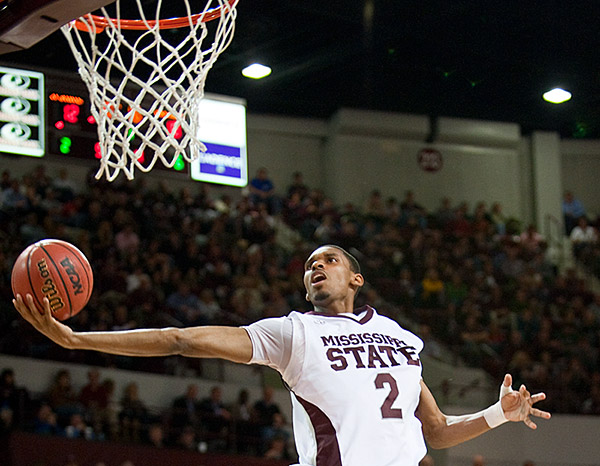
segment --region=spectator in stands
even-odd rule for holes
[[[280,460],[291,460],[291,456],[289,453],[288,448],[286,443],[286,439],[281,436],[276,436],[271,439],[269,443],[269,448],[265,452],[263,456],[264,458]]]
[[[66,438],[82,438],[88,440],[95,440],[94,431],[92,427],[88,426],[81,414],[76,413],[71,415],[69,422],[64,430]]]
[[[128,307],[123,303],[118,303],[114,309],[113,321],[112,323],[111,330],[115,331],[126,330],[135,328],[139,328],[138,322],[133,318],[130,317],[130,313]]]
[[[202,325],[207,323],[207,322],[202,315],[200,307],[200,299],[192,290],[190,285],[185,280],[181,280],[177,286],[177,290],[169,295],[167,298],[166,303],[169,308],[173,310],[175,318],[180,322],[182,326],[195,325]]]
[[[79,401],[85,409],[87,419],[92,426],[103,423],[106,419],[106,410],[108,406],[108,395],[105,385],[101,384],[99,369],[93,368],[87,371],[88,382],[81,390],[79,394]],[[104,426],[102,426],[102,431]]]
[[[439,229],[445,230],[447,226],[450,222],[454,220],[455,216],[455,211],[452,207],[451,203],[451,199],[448,197],[443,197],[441,200],[440,205],[434,215],[435,227]]]
[[[258,440],[254,418],[253,408],[250,402],[249,390],[243,389],[239,393],[236,403],[232,407],[232,417],[235,435],[236,449],[236,453],[247,453],[252,451],[256,452],[256,447]]]
[[[189,426],[185,426],[178,435],[175,443],[175,447],[185,450],[190,451],[198,451],[198,443],[196,431],[193,427]]]
[[[406,190],[404,199],[400,205],[402,211],[406,214],[410,215],[414,214],[419,215],[423,214],[425,211],[421,205],[416,202],[415,197],[414,191],[410,190]]]
[[[471,221],[468,217],[468,206],[463,202],[455,211],[454,219],[447,223],[446,228],[448,233],[452,235],[457,238],[471,237],[473,230]]]
[[[4,210],[7,214],[14,215],[18,215],[26,212],[29,207],[29,203],[26,196],[21,192],[19,180],[13,179],[11,182],[9,187],[3,190],[0,194],[0,210]]]
[[[102,423],[104,430],[104,436],[107,438],[112,440],[117,438],[119,426],[118,417],[119,409],[118,402],[114,399],[115,383],[113,379],[108,378],[102,381],[102,387],[105,394],[107,403],[106,408],[100,411]]]
[[[148,426],[145,443],[153,447],[158,448],[163,448],[166,446],[165,439],[165,430],[162,424],[158,423],[153,423]]]
[[[346,249],[355,249],[361,247],[363,241],[360,236],[359,225],[357,221],[355,221],[348,217],[342,217],[340,220],[340,225],[334,238],[335,242],[341,245]]]
[[[269,178],[267,168],[262,167],[258,169],[254,178],[252,178],[248,186],[250,191],[250,200],[253,206],[257,207],[262,204],[266,206],[271,214],[277,214],[280,210],[280,202],[275,193],[275,188],[271,179]]]
[[[303,174],[298,171],[294,172],[292,177],[292,181],[288,188],[287,194],[287,198],[290,199],[297,194],[300,200],[303,201],[307,197],[309,190],[307,186],[304,181]]]
[[[215,296],[214,290],[210,288],[203,288],[200,292],[199,299],[198,303],[201,317],[208,322],[216,322],[220,316],[223,311],[222,310]]]
[[[414,218],[417,220],[417,224],[423,229],[426,225],[426,212],[424,208],[416,202],[414,191],[408,189],[405,193],[405,198],[400,204],[403,220],[406,222],[410,218]]]
[[[118,415],[119,419],[120,431],[121,438],[126,441],[137,443],[141,442],[141,434],[144,427],[148,420],[148,411],[146,405],[140,398],[138,384],[134,382],[130,382],[124,389],[123,396],[121,400],[121,410]]]
[[[133,223],[128,222],[115,236],[115,245],[120,254],[127,256],[135,253],[138,251],[140,243],[140,239],[138,235],[135,230]]]
[[[506,279],[515,280],[523,274],[525,270],[525,264],[521,256],[521,250],[518,244],[508,240],[504,245],[502,252],[495,257],[495,264],[496,270],[501,273],[502,277]]]
[[[24,388],[16,386],[14,370],[10,368],[5,368],[0,375],[0,431],[9,431],[22,427],[30,407],[30,399],[29,392]]]
[[[331,242],[333,238],[337,235],[337,226],[334,219],[331,215],[324,215],[319,225],[315,229],[313,234],[313,238],[316,242],[321,243],[327,244]]]
[[[210,396],[202,400],[199,405],[201,416],[202,424],[205,430],[209,448],[210,451],[224,451],[228,448],[230,441],[232,418],[230,411],[225,406],[222,399],[222,389],[218,386],[211,387]]]
[[[566,191],[564,195],[562,206],[563,217],[564,219],[565,232],[567,236],[571,234],[572,229],[576,226],[579,218],[586,215],[583,205],[579,199],[577,199],[571,191]]]
[[[462,275],[459,271],[454,271],[451,276],[449,281],[446,282],[445,285],[444,297],[447,302],[452,302],[458,306],[462,305],[462,304],[467,297],[469,292],[468,286],[465,282]]]
[[[48,403],[42,402],[37,411],[33,426],[33,432],[42,435],[62,435],[63,430],[58,423],[56,414]]]
[[[280,413],[274,413],[272,419],[271,423],[264,431],[263,441],[266,447],[266,452],[264,456],[267,457],[282,459],[290,459],[290,455],[289,451],[292,434],[285,420],[284,416]]]
[[[267,445],[265,444],[267,428],[272,425],[273,416],[276,414],[281,414],[281,410],[278,404],[274,400],[274,391],[272,387],[267,386],[263,388],[263,395],[261,399],[255,402],[254,409],[256,424],[260,435],[262,452],[264,452]]]
[[[415,303],[415,299],[417,292],[416,285],[411,270],[407,267],[403,267],[400,271],[396,287],[396,291],[395,294],[398,304],[407,310],[411,310]]]
[[[490,230],[491,225],[491,221],[486,209],[486,204],[483,202],[478,202],[476,206],[473,214],[472,225],[473,232],[476,233],[488,234]]]
[[[19,232],[25,242],[29,244],[33,243],[46,238],[47,234],[43,226],[39,222],[39,217],[36,212],[32,212],[26,215],[24,223],[20,226]]]
[[[198,398],[198,386],[195,384],[188,384],[185,394],[174,398],[171,409],[171,427],[175,429],[178,432],[182,430],[186,426],[190,426],[197,428],[199,425],[201,411],[200,402]]]
[[[573,227],[569,236],[572,243],[573,253],[576,259],[581,260],[587,265],[589,265],[592,258],[592,248],[598,243],[598,234],[595,228],[588,224],[588,220],[585,216],[581,216],[577,221],[577,225]]]
[[[385,205],[385,217],[391,222],[397,224],[400,220],[402,212],[399,201],[396,197],[391,196],[386,199]]]
[[[69,370],[65,369],[61,369],[56,374],[53,382],[48,392],[48,400],[50,405],[57,416],[59,424],[65,426],[72,414],[81,414],[83,410],[81,404],[79,403],[78,396],[73,387],[71,381],[71,375]]]
[[[544,241],[544,237],[539,233],[534,225],[530,224],[525,231],[520,234],[519,239],[523,252],[529,257],[536,253],[540,250],[541,246]]]
[[[286,315],[289,311],[289,304],[285,298],[282,290],[278,287],[272,286],[270,290],[266,292],[264,309],[263,315],[266,317],[280,317]]]
[[[77,184],[73,180],[69,178],[69,171],[65,168],[61,168],[58,173],[58,176],[53,177],[51,183],[52,187],[57,193],[58,197],[62,202],[66,202],[72,200],[78,190]]]
[[[462,344],[461,355],[475,365],[482,366],[483,364],[486,353],[486,344],[488,340],[488,332],[475,314],[469,314],[466,318],[460,333],[460,336]]]
[[[438,270],[433,267],[427,269],[424,277],[421,282],[420,305],[426,308],[436,308],[440,307],[444,304],[445,294],[445,287],[444,282],[440,279]]]
[[[363,211],[364,215],[369,219],[380,221],[386,216],[386,210],[384,201],[381,192],[378,189],[372,190],[367,199]]]

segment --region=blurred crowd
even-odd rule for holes
[[[572,191],[567,191],[564,196],[562,208],[563,212],[565,231],[569,238],[572,244],[572,252],[577,261],[591,274],[596,278],[600,278],[600,249],[599,234],[600,218],[592,219],[585,209],[582,202],[573,195]]]
[[[301,173],[295,173],[287,188],[277,191],[265,168],[259,170],[245,194],[236,199],[201,182],[176,191],[165,182],[151,189],[143,178],[127,183],[95,181],[91,175],[85,183],[74,183],[65,169],[51,177],[42,165],[19,180],[5,170],[0,181],[0,352],[88,364],[175,374],[202,374],[202,361],[182,358],[132,358],[58,348],[28,326],[11,307],[10,271],[15,258],[27,245],[42,238],[60,238],[74,243],[88,256],[94,271],[94,292],[86,309],[67,323],[77,330],[117,330],[145,327],[205,325],[243,325],[265,317],[286,315],[290,309],[307,310],[302,281],[304,258],[317,245],[335,242],[359,258],[367,283],[359,296],[357,306],[367,302],[412,330],[425,340],[425,352],[434,357],[453,353],[454,362],[482,367],[499,380],[505,372],[512,372],[517,386],[524,382],[533,391],[544,390],[549,396],[543,408],[553,412],[600,414],[600,300],[572,270],[560,273],[548,257],[548,244],[536,228],[504,215],[501,204],[488,201],[472,206],[446,198],[433,211],[423,208],[413,192],[387,198],[374,189],[362,205],[336,205],[323,191],[306,185]],[[577,258],[589,257],[580,250],[575,251]]]
[[[220,385],[213,386],[208,393],[201,394],[198,385],[191,383],[184,392],[174,397],[170,406],[161,408],[150,406],[141,398],[137,381],[132,381],[125,386],[121,395],[115,394],[115,382],[109,378],[102,378],[100,369],[93,367],[87,372],[87,383],[79,387],[73,385],[70,371],[64,368],[57,370],[46,391],[32,396],[28,389],[17,384],[17,373],[11,368],[5,368],[0,375],[0,434],[15,430],[68,438],[145,445],[161,448],[173,448],[196,452],[232,453],[288,460],[295,459],[291,430],[278,405],[273,398],[273,388],[265,387],[261,399],[251,400],[247,389],[240,389],[237,399],[224,401]]]

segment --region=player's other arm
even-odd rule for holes
[[[507,373],[500,391],[500,400],[494,405],[477,413],[459,416],[449,416],[442,413],[429,389],[423,381],[421,381],[421,393],[419,405],[416,413],[422,423],[424,436],[428,444],[434,449],[448,448],[474,438],[507,421],[523,422],[532,429],[537,429],[536,424],[531,420],[531,416],[549,419],[551,414],[535,408],[531,405],[546,398],[544,393],[531,396],[523,384],[518,391],[511,390],[512,377]]]
[[[39,331],[59,345],[69,349],[79,349],[94,350],[114,354],[130,356],[158,356],[179,355],[206,358],[220,358],[242,363],[248,363],[252,356],[252,344],[247,332],[242,328],[213,326],[181,328],[147,329],[107,332],[75,332],[69,327],[52,318],[48,300],[44,298],[44,311],[40,312],[29,294],[24,301],[20,295],[12,302],[18,312]]]

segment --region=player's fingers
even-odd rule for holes
[[[522,384],[519,389],[520,394],[524,397],[527,398],[531,397],[530,396],[530,393],[526,388],[524,384]]]
[[[27,306],[31,312],[33,316],[34,316],[38,315],[35,313],[39,313],[41,312],[36,306],[32,295],[28,293],[25,298],[27,303]]]
[[[50,308],[50,306],[48,298],[44,297],[42,303],[43,301],[44,312],[43,310],[44,319],[48,322],[49,322],[53,319],[52,312]]]
[[[550,419],[551,417],[551,413],[534,408],[533,407],[530,411],[530,413],[531,415],[545,419]]]
[[[19,294],[17,294],[13,300],[13,305],[18,311],[23,304],[23,301],[21,295]]]
[[[531,402],[534,403],[544,400],[546,397],[545,393],[542,392],[531,396]]]
[[[22,296],[18,293],[15,299],[13,299],[13,304],[16,309],[23,317],[27,319],[29,313],[27,308],[23,301]]]
[[[504,378],[503,382],[500,387],[500,390],[499,399],[501,399],[505,396],[513,391],[512,386],[512,378],[511,374],[506,374]]]
[[[525,423],[525,425],[533,430],[537,429],[537,425],[528,417],[526,417],[523,422]]]
[[[29,304],[30,303],[26,303],[26,297],[24,300],[22,295],[18,294],[16,298],[13,301],[15,307],[19,313],[26,321],[35,326],[36,324],[36,320],[39,316],[39,312],[36,310],[32,310]]]

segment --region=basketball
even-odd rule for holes
[[[54,239],[46,239],[35,243],[26,248],[17,258],[13,267],[11,279],[12,290],[14,295],[20,294],[25,301],[26,294],[31,294],[37,306],[43,310],[43,297],[48,298],[53,317],[62,321],[74,316],[82,310],[89,300],[93,286],[93,274],[89,262],[83,253],[73,245],[65,241]]]

